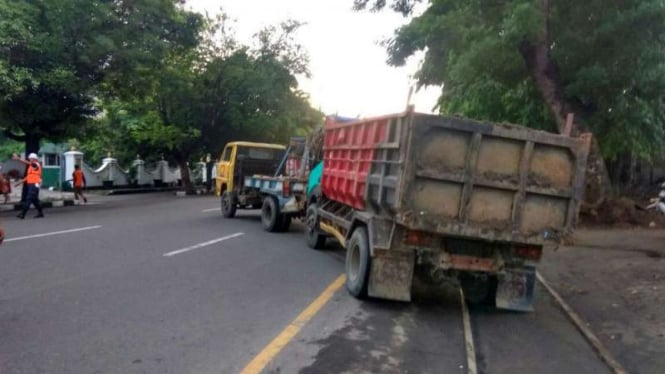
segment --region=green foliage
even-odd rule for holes
[[[195,49],[170,54],[164,61],[160,69],[155,69],[147,75],[147,94],[133,98],[108,100],[104,103],[105,113],[97,122],[95,135],[85,142],[87,150],[101,155],[108,150],[121,160],[139,153],[144,156],[164,154],[168,158],[181,164],[199,159],[208,153],[216,156],[228,140],[249,140],[285,143],[290,136],[302,134],[321,121],[322,115],[310,106],[306,95],[299,90],[295,74],[307,74],[307,57],[302,48],[294,44],[292,35],[300,24],[289,21],[277,27],[269,27],[257,34],[258,46],[255,50],[241,45],[228,33],[225,16],[214,19],[205,19],[204,28],[200,30],[200,45]]]
[[[299,90],[296,75],[308,75],[308,55],[292,36],[302,25],[294,20],[267,27],[256,34],[256,49],[240,45],[230,32],[227,15],[210,18],[184,11],[179,0],[138,0],[132,1],[72,0],[0,1],[0,125],[6,135],[27,142],[27,151],[36,151],[42,137],[56,141],[70,138],[93,164],[110,154],[126,166],[138,153],[144,158],[159,158],[162,154],[182,166],[208,153],[216,154],[226,141],[239,139],[286,142],[289,136],[302,133],[320,121],[322,115],[310,107],[307,96]]]
[[[52,140],[58,140],[79,130],[90,118],[98,113],[94,98],[111,94],[132,95],[143,89],[145,72],[159,66],[165,53],[197,45],[197,32],[200,16],[180,10],[175,0],[108,1],[74,0],[9,1],[3,0],[0,4],[0,126],[9,137],[26,142],[26,151],[34,151],[39,145],[39,140],[46,137]]]
[[[546,35],[549,47],[549,57],[556,69],[547,73],[555,82],[565,101],[576,109],[576,116],[595,134],[605,155],[611,158],[626,152],[648,159],[661,153],[665,143],[665,120],[662,109],[665,101],[665,5],[662,0],[631,0],[616,2],[593,0],[587,2],[530,0],[490,1],[432,0],[424,12],[399,29],[388,43],[389,63],[400,66],[417,51],[425,51],[425,57],[417,78],[420,85],[444,85],[439,107],[443,113],[453,113],[497,121],[506,121],[553,130],[555,123],[543,100],[543,90],[532,79],[520,49],[523,43],[536,41]],[[388,5],[405,14],[410,13],[419,0],[396,0],[388,4],[383,0],[355,0],[355,7],[378,9]]]
[[[14,153],[21,153],[23,149],[24,144],[5,137],[0,134],[0,160],[9,160]]]
[[[213,153],[219,152],[225,142],[232,140],[250,140],[285,143],[289,137],[310,129],[321,120],[322,115],[311,108],[306,95],[297,89],[297,81],[288,68],[274,56],[259,54],[255,56],[244,50],[240,50],[227,58],[214,60],[210,63],[202,78],[207,93],[203,111],[208,114],[203,130],[206,149]]]

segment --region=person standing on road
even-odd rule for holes
[[[83,188],[87,185],[86,180],[84,174],[79,165],[75,165],[75,169],[72,175],[73,184],[75,200],[79,200],[79,196],[82,198],[84,203],[87,203],[87,198],[83,194]]]
[[[34,153],[30,153],[28,157],[28,161],[23,160],[16,154],[12,155],[14,160],[27,164],[28,168],[25,178],[19,181],[16,186],[18,186],[25,183],[26,187],[26,197],[24,203],[22,212],[17,217],[24,220],[26,214],[29,209],[31,204],[39,211],[35,218],[40,218],[44,217],[41,204],[39,200],[39,191],[42,180],[42,167],[39,161],[38,156]]]

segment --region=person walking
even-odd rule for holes
[[[44,217],[41,204],[39,200],[39,192],[42,179],[42,168],[38,156],[34,153],[30,153],[28,157],[28,161],[22,159],[16,154],[12,155],[14,160],[24,163],[28,166],[26,176],[15,185],[18,186],[25,183],[26,187],[26,196],[22,211],[17,217],[24,220],[26,214],[29,209],[31,204],[34,205],[38,212],[35,218],[40,218]]]
[[[79,200],[79,195],[83,199],[84,203],[87,203],[87,198],[83,194],[83,188],[87,185],[86,180],[84,174],[79,165],[75,165],[75,169],[72,175],[73,185],[75,200]]]

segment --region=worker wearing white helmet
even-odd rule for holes
[[[28,165],[28,169],[25,178],[20,181],[18,185],[25,183],[27,187],[25,200],[22,211],[17,217],[24,220],[26,214],[30,207],[30,205],[34,205],[38,212],[35,218],[40,218],[44,217],[41,204],[39,200],[39,191],[42,181],[42,167],[39,161],[39,157],[34,153],[30,153],[28,156],[28,160],[23,160],[16,154],[13,155],[13,159],[24,163]]]

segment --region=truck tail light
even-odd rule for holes
[[[434,236],[426,232],[413,230],[410,230],[406,232],[405,243],[409,244],[423,247],[427,247],[431,246],[434,242]]]
[[[518,246],[515,246],[515,255],[518,257],[534,261],[540,260],[542,253],[542,247],[536,246],[529,246],[522,245]]]
[[[291,192],[291,187],[289,181],[284,181],[283,184],[283,196],[286,197],[290,196]]]

